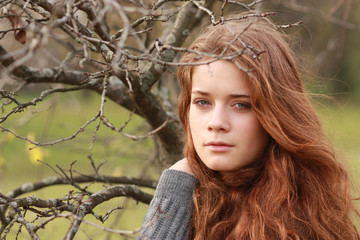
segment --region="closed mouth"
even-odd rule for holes
[[[234,146],[234,145],[224,142],[215,141],[211,141],[207,143],[206,142],[205,147],[212,152],[217,153],[224,153],[230,151]]]
[[[220,146],[227,147],[231,147],[235,146],[232,144],[226,143],[228,142],[216,141],[212,141],[208,142],[204,145],[207,146],[215,146],[222,147]]]

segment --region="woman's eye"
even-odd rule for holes
[[[251,107],[249,103],[237,102],[239,103],[235,103],[234,105],[236,108],[245,109],[249,109]]]
[[[210,104],[209,101],[205,100],[196,100],[194,103],[201,106],[205,106]]]

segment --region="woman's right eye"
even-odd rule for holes
[[[197,105],[201,106],[205,106],[210,104],[210,102],[206,100],[200,99],[201,100],[196,100],[193,102]]]

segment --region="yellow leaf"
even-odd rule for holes
[[[45,154],[43,149],[38,147],[35,148],[30,150],[30,148],[34,147],[31,143],[27,142],[26,143],[26,147],[29,159],[32,164],[36,164],[34,165],[41,163],[38,161],[42,161],[44,160],[44,156]],[[34,133],[30,132],[29,134],[28,132],[27,138],[30,140],[35,141],[35,137]]]
[[[30,162],[34,164],[39,164],[40,162],[38,161],[43,161],[44,159],[44,154],[43,149],[39,148],[35,148],[31,150],[28,150],[28,154]]]

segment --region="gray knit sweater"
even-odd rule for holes
[[[163,172],[160,178],[154,197],[151,202],[144,219],[141,231],[137,239],[140,240],[184,240],[189,239],[189,235],[191,226],[192,209],[193,209],[192,193],[198,182],[194,176],[180,171],[167,169]]]

